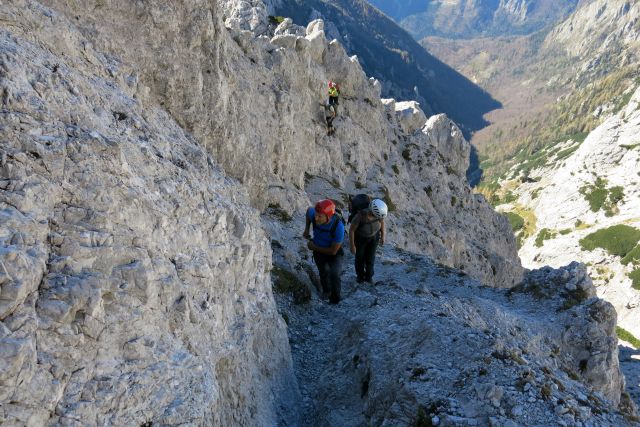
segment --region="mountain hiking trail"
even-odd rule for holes
[[[385,245],[378,250],[374,283],[356,283],[352,254],[347,251],[343,260],[342,301],[335,306],[319,298],[317,290],[313,291],[311,302],[297,305],[282,295],[277,297],[279,308],[288,325],[293,362],[302,397],[301,415],[304,425],[327,426],[401,425],[456,425],[527,426],[558,425],[573,426],[634,425],[619,413],[608,410],[602,394],[591,390],[565,369],[554,355],[559,350],[548,334],[550,316],[558,300],[541,304],[533,295],[483,286],[463,272],[433,262],[428,258]]]

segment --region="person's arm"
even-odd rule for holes
[[[385,239],[386,230],[385,229],[385,224],[384,219],[381,219],[380,222],[381,226],[380,233],[380,240],[379,244],[382,245],[384,245]]]
[[[341,243],[332,243],[331,247],[325,248],[320,247],[314,244],[312,240],[308,242],[308,247],[310,250],[324,254],[331,255],[336,255],[338,251],[342,245]]]
[[[355,242],[355,233],[360,224],[359,217],[361,216],[357,215],[356,216],[351,223],[350,227],[349,228],[349,234],[350,250],[354,255],[356,251]]]
[[[303,237],[307,239],[311,238],[310,237],[310,229],[311,221],[309,213],[309,208],[306,212],[305,217],[305,228],[303,233]]]

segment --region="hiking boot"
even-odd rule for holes
[[[373,284],[373,281],[371,277],[367,277],[369,278],[365,278],[364,281],[366,281],[368,283]]]
[[[356,278],[357,283],[361,283],[365,281],[366,280],[362,277],[357,277],[357,280]]]

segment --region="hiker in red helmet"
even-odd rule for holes
[[[313,251],[313,257],[319,272],[323,293],[328,294],[330,303],[336,304],[340,301],[342,256],[343,256],[342,244],[344,239],[345,229],[342,218],[337,214],[334,202],[328,199],[317,201],[315,207],[307,209],[305,227],[303,235],[308,240],[308,248]],[[309,236],[311,225],[313,225],[313,237]]]

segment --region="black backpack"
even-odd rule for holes
[[[349,203],[349,214],[348,223],[351,223],[357,214],[362,210],[368,208],[371,200],[370,196],[366,194],[360,194],[350,197]]]

